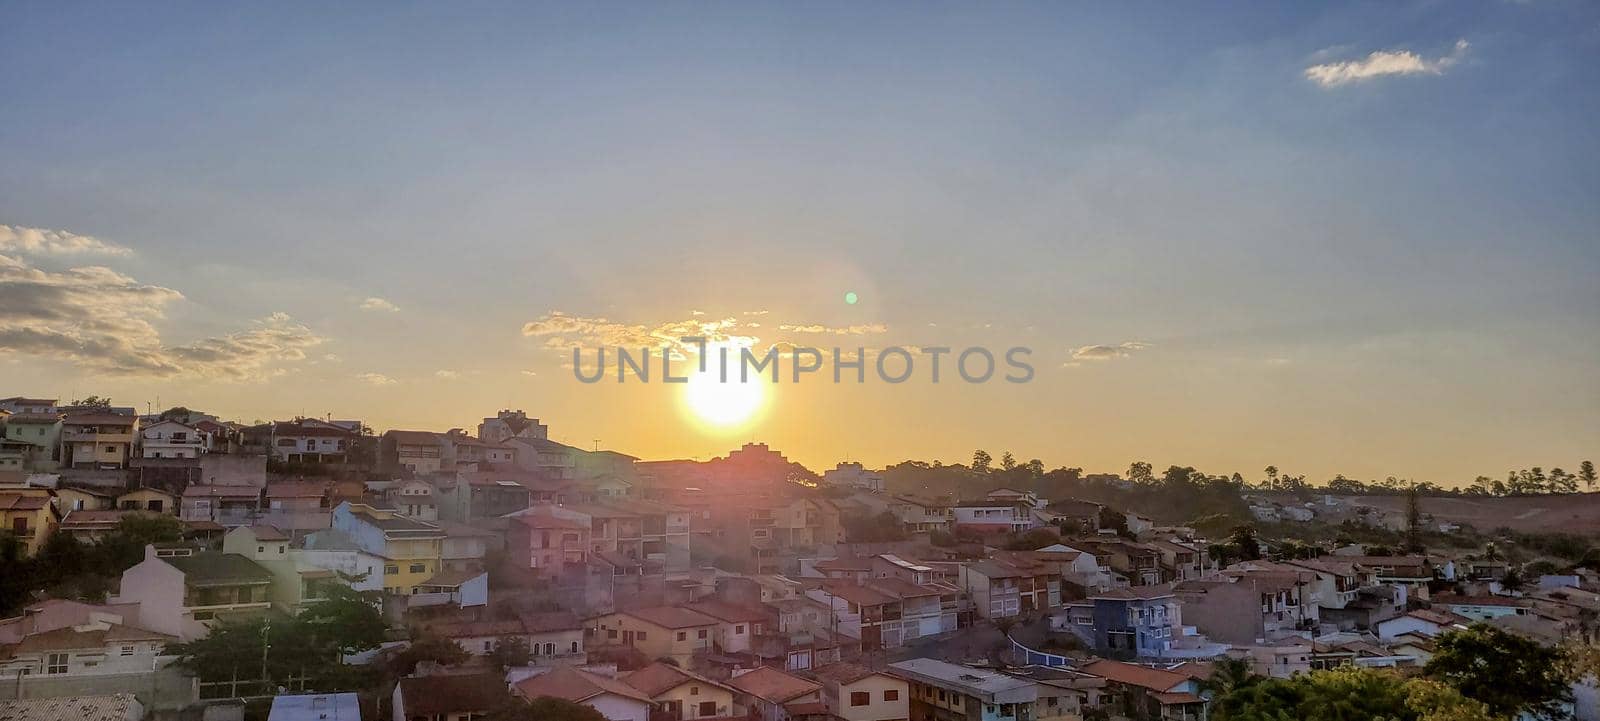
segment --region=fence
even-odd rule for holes
[[[1066,656],[1037,651],[1021,644],[1008,636],[1015,651],[1019,654],[1024,665],[1036,665],[1060,667],[1072,665],[1072,659]]]

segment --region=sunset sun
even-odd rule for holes
[[[727,382],[722,381],[716,364],[712,361],[704,372],[691,373],[683,391],[683,401],[686,412],[704,426],[713,429],[726,429],[740,426],[754,419],[762,409],[767,400],[767,381],[753,377],[747,382],[740,382],[737,367],[730,367]]]

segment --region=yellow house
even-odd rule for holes
[[[120,495],[116,499],[116,507],[120,510],[142,510],[172,515],[176,515],[179,510],[179,496],[156,488],[142,487]]]
[[[735,703],[736,689],[669,664],[657,662],[621,676],[620,680],[650,697],[653,710],[678,721],[694,721],[699,719],[743,717],[746,711]]]
[[[651,659],[670,657],[682,665],[687,665],[696,650],[711,650],[720,621],[687,608],[661,606],[618,612],[591,619],[590,631],[595,645],[622,645],[637,649]]]
[[[410,595],[417,593],[417,587],[440,570],[443,544],[446,534],[438,525],[385,509],[378,509],[365,504],[343,502],[332,513],[331,526],[347,534],[363,550],[384,559],[383,588],[390,593]]]
[[[830,714],[845,721],[904,721],[910,718],[909,684],[906,680],[860,665],[849,663],[836,663],[816,669],[814,673],[823,684],[823,700]]]
[[[8,532],[20,542],[22,555],[28,558],[38,552],[47,537],[59,524],[60,514],[48,489],[19,489],[0,491],[0,532]]]
[[[77,487],[58,487],[55,492],[60,510],[64,513],[76,510],[111,510],[117,495],[113,490]]]

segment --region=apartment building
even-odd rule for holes
[[[889,664],[887,672],[908,682],[910,717],[919,721],[1031,721],[1037,690],[1034,682],[990,670],[967,667],[927,658],[916,658]]]
[[[592,522],[575,513],[570,516],[563,515],[553,506],[536,506],[511,517],[506,536],[507,550],[514,565],[520,569],[528,569],[543,575],[559,574],[570,568],[586,566],[591,550],[590,537]]]
[[[440,571],[444,531],[436,524],[407,517],[391,510],[374,508],[368,505],[345,502],[333,510],[331,527],[344,533],[363,550],[384,560],[383,575],[383,588],[391,594],[417,594],[419,586]]]
[[[63,464],[70,468],[109,470],[126,468],[133,453],[139,420],[136,416],[101,412],[87,412],[67,416],[62,421],[61,435]]]
[[[392,473],[405,472],[418,477],[434,474],[442,470],[445,450],[439,434],[427,431],[389,430],[380,437],[378,463],[380,471]]]
[[[551,513],[576,518],[587,518],[590,524],[589,543],[595,553],[611,553],[643,564],[647,573],[684,573],[690,569],[690,513],[687,509],[658,502],[634,499],[613,498],[597,503],[566,504]]]
[[[50,471],[59,467],[63,450],[61,446],[62,418],[57,412],[43,413],[17,413],[0,417],[4,432],[0,437],[4,447],[0,449],[0,459],[13,458],[15,464],[1,463],[3,470],[40,471]]]
[[[1032,505],[1025,501],[980,500],[959,502],[951,507],[953,515],[953,527],[983,534],[1007,533],[1022,532],[1034,527],[1035,522],[1032,515]]]
[[[187,641],[204,636],[218,622],[260,616],[272,609],[271,590],[273,575],[268,569],[239,554],[182,548],[166,549],[147,545],[145,560],[123,572],[119,595],[112,603],[139,604],[139,623],[146,628]]]
[[[580,665],[587,662],[584,622],[570,612],[521,613],[510,619],[488,619],[436,622],[427,625],[428,632],[439,637],[450,639],[467,652],[480,657],[489,655],[497,644],[513,639],[520,639],[529,645],[532,666],[544,667],[566,665]]]
[[[207,451],[207,434],[192,426],[170,420],[164,420],[141,426],[139,430],[140,444],[140,458],[178,458],[195,459]]]
[[[1026,557],[1012,557],[1006,560],[990,559],[960,565],[958,585],[972,600],[974,609],[980,617],[992,619],[1009,617],[1057,608],[1062,604],[1061,575],[1058,567]]]
[[[256,524],[260,519],[262,512],[262,489],[251,486],[225,485],[190,485],[184,489],[181,499],[180,518],[185,521],[210,521],[226,527],[233,527]]]
[[[955,516],[948,503],[909,496],[894,496],[886,505],[886,510],[897,517],[907,533],[950,532]]]
[[[1116,589],[1090,596],[1086,601],[1070,604],[1064,620],[1056,625],[1077,635],[1099,656],[1117,659],[1156,659],[1166,657],[1174,642],[1182,637],[1182,606],[1171,586],[1142,586]]]

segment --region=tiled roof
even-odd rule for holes
[[[235,583],[251,583],[270,582],[272,576],[269,571],[242,555],[216,552],[202,552],[189,556],[161,557],[163,561],[184,573],[186,584],[195,585],[223,585]]]
[[[257,541],[285,541],[289,540],[288,535],[273,526],[265,525],[258,525],[249,527]]]
[[[862,665],[845,662],[832,664],[814,669],[813,673],[821,679],[832,681],[842,684],[849,684],[882,672]]]
[[[819,684],[784,672],[771,667],[762,667],[732,678],[727,683],[744,692],[773,703],[785,703],[800,696],[816,691],[821,688]]]
[[[620,680],[652,697],[662,694],[686,683],[697,682],[731,691],[735,690],[721,683],[669,664],[657,662],[621,676]]]
[[[0,510],[11,511],[39,510],[50,506],[50,500],[48,496],[29,494],[0,492]]]
[[[824,583],[821,587],[825,592],[855,604],[866,606],[873,606],[896,602],[899,598],[847,581],[839,582]]]
[[[208,485],[192,484],[185,488],[182,495],[186,498],[211,497],[226,497],[233,498],[256,497],[260,495],[261,489],[253,486],[241,485]]]
[[[1101,659],[1079,666],[1078,670],[1108,679],[1114,682],[1141,687],[1157,692],[1167,692],[1189,681],[1188,677],[1181,674],[1113,660]]]
[[[443,434],[426,431],[396,430],[388,430],[382,436],[399,444],[410,445],[435,445]]]
[[[0,721],[126,721],[134,717],[134,710],[141,708],[134,695],[129,693],[101,696],[70,696],[53,698],[0,701]]]
[[[26,636],[9,648],[15,653],[40,653],[54,651],[103,648],[109,643],[136,641],[166,641],[175,640],[172,636],[131,626],[109,623],[107,628],[91,628],[84,630],[69,626]]]
[[[568,666],[561,666],[541,675],[528,678],[517,683],[515,687],[520,694],[529,699],[544,697],[553,697],[575,702],[580,702],[608,693],[649,703],[652,699],[642,691],[620,680],[584,671]]]
[[[673,629],[715,625],[719,620],[687,608],[667,606],[658,606],[624,611],[620,613],[666,628]]]
[[[429,717],[469,713],[484,713],[502,705],[508,695],[505,682],[498,674],[472,674],[468,675],[438,675],[399,679],[399,689],[407,715]]]
[[[52,424],[62,421],[62,416],[58,414],[35,414],[22,413],[18,414],[14,414],[5,417],[5,423],[44,424]]]
[[[736,623],[753,622],[760,622],[766,620],[767,614],[763,611],[736,604],[714,599],[709,599],[686,605],[685,607],[710,617],[726,622]]]

